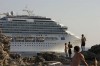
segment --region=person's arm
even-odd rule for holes
[[[87,62],[86,62],[83,54],[80,54],[81,59],[84,63],[86,66],[88,66]]]
[[[86,38],[84,36],[84,38],[86,42]]]

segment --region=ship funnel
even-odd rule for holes
[[[11,11],[11,16],[13,16],[13,11]]]

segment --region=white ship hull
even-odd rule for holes
[[[26,37],[28,36],[29,38],[29,36],[34,37],[55,37],[58,39],[54,39],[50,40],[45,39],[44,42],[24,42],[26,41],[22,42],[15,42],[17,41],[11,42],[10,47],[10,51],[13,52],[64,52],[65,47],[64,49],[65,44],[64,46],[64,44],[69,42],[70,41],[71,42],[73,46],[78,45],[80,41],[78,40],[80,39],[70,34],[60,35],[62,34],[49,34],[43,35],[45,34],[41,35],[37,34],[39,35],[25,35],[23,34],[24,35],[11,34],[13,35],[9,34],[5,34],[7,35],[15,37],[17,36]],[[61,40],[61,37],[65,37],[65,40]]]

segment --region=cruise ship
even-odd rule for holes
[[[79,38],[72,34],[68,31],[68,27],[60,25],[60,24],[50,18],[45,17],[41,16],[37,16],[33,15],[34,16],[26,15],[13,15],[13,13],[10,14],[12,15],[7,15],[1,18],[0,19],[0,28],[5,35],[12,38],[12,40],[10,44],[10,52],[64,52],[64,44],[69,42],[69,41],[73,44],[71,45],[75,45],[79,44],[79,40],[80,40]]]

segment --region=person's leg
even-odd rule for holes
[[[81,44],[81,48],[82,50],[82,46]]]
[[[69,57],[68,57],[71,62],[71,54],[69,54]]]
[[[69,54],[69,58],[71,58],[71,54]]]
[[[85,51],[85,46],[83,46],[83,51]]]
[[[68,57],[68,53],[66,53],[66,57]]]
[[[70,57],[70,54],[68,52],[68,57]]]
[[[81,50],[83,51],[83,46],[81,46]]]
[[[66,53],[66,57],[68,57],[68,53]]]

